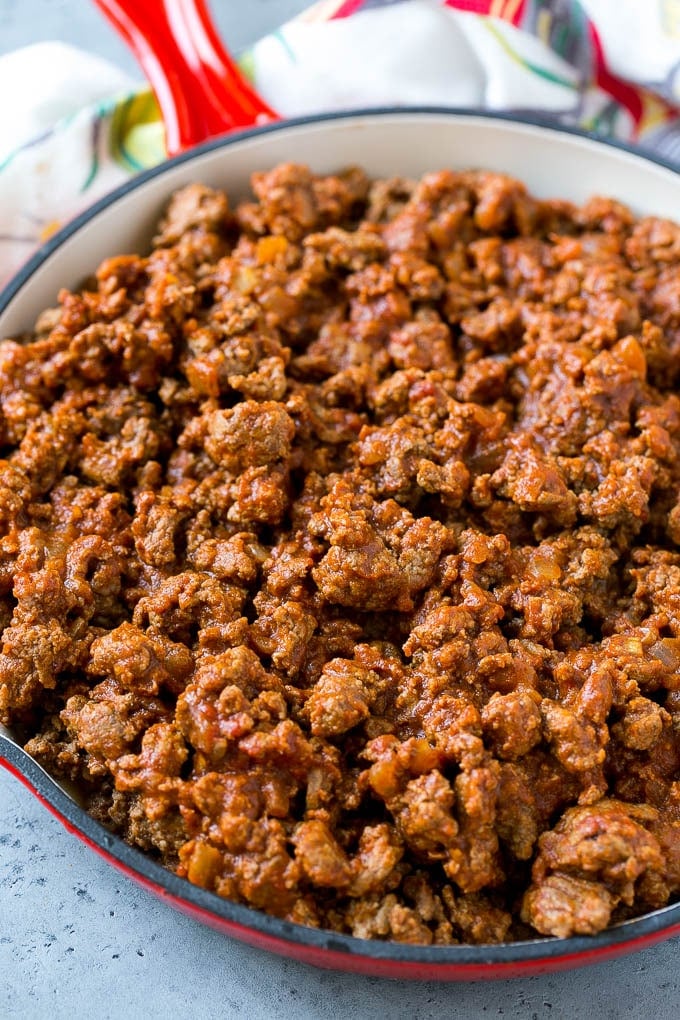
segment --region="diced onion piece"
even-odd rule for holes
[[[613,349],[613,354],[619,358],[638,378],[645,379],[647,372],[647,364],[646,357],[643,350],[637,340],[631,336],[627,336],[620,340]]]
[[[608,639],[607,649],[614,654],[619,655],[626,655],[640,657],[643,655],[643,647],[641,639],[637,637],[626,635],[614,635]]]
[[[215,880],[221,869],[222,863],[222,855],[217,848],[205,843],[197,842],[194,846],[188,863],[187,876],[190,882],[204,888],[212,888]]]
[[[649,649],[650,655],[674,671],[680,670],[680,638],[662,638],[653,644]]]
[[[528,568],[531,574],[535,577],[543,581],[550,582],[554,582],[559,580],[561,576],[561,569],[558,563],[550,557],[545,555],[535,554],[529,561]]]
[[[259,239],[257,243],[257,260],[260,265],[274,262],[278,255],[284,255],[288,246],[288,240],[283,235],[269,235]]]

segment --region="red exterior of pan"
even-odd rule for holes
[[[221,898],[174,875],[100,826],[23,750],[0,732],[0,764],[22,782],[71,834],[129,878],[177,910],[210,927],[251,946],[318,967],[394,979],[457,981],[495,980],[530,976],[604,962],[648,947],[680,933],[680,903],[607,930],[594,937],[546,939],[486,946],[475,945],[427,946],[365,940],[290,923]]]

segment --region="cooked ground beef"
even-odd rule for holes
[[[680,338],[680,226],[654,218],[637,220],[618,202],[597,198],[582,207],[531,198],[520,183],[489,172],[431,173],[418,180],[369,181],[360,169],[318,178],[303,166],[285,165],[253,176],[254,200],[231,209],[225,195],[194,184],[173,196],[150,255],[110,258],[81,292],[61,292],[59,308],[41,314],[34,335],[0,344],[0,516],[0,717],[50,771],[77,781],[94,816],[192,882],[288,920],[367,937],[418,943],[495,942],[545,934],[591,933],[667,902],[680,893]]]

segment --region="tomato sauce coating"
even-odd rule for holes
[[[613,199],[595,198],[582,206],[533,199],[518,181],[488,172],[434,172],[418,180],[369,180],[359,168],[323,178],[287,163],[252,177],[254,198],[231,208],[225,194],[194,184],[173,195],[149,255],[113,257],[76,293],[63,291],[29,336],[0,342],[0,717],[49,771],[77,782],[94,817],[193,883],[288,920],[368,938],[435,944],[502,942],[535,936],[585,934],[664,905],[680,891],[680,226],[655,218],[638,219]]]

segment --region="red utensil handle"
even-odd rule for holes
[[[167,149],[171,155],[216,135],[232,130],[278,119],[277,115],[260,97],[245,79],[223,45],[211,19],[205,0],[94,0],[134,53],[154,90],[165,124]]]

